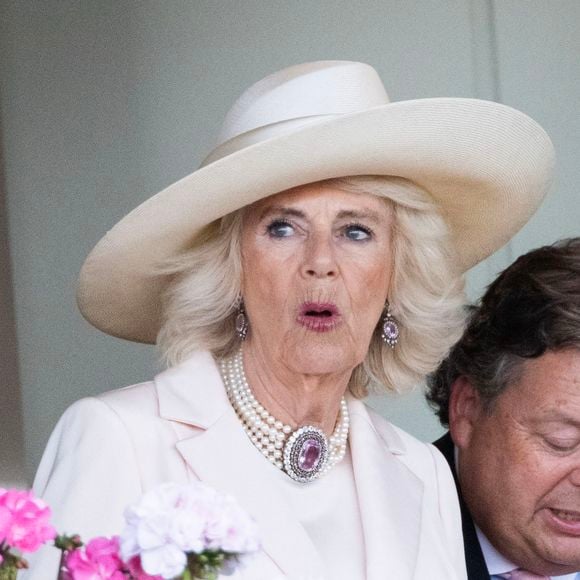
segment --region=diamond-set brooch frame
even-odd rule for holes
[[[296,431],[290,436],[285,445],[283,457],[284,461],[284,470],[290,478],[298,482],[303,483],[311,482],[320,476],[327,462],[329,453],[329,448],[327,439],[323,431],[313,426],[304,426]],[[307,471],[303,469],[299,466],[299,457],[303,444],[308,439],[315,439],[319,442],[321,449],[320,456],[318,463],[314,469]]]

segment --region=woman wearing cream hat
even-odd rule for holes
[[[403,391],[434,369],[462,331],[463,272],[502,246],[525,224],[541,202],[550,181],[554,153],[548,136],[533,120],[509,107],[479,100],[444,98],[390,103],[376,71],[366,64],[327,60],[294,66],[270,75],[249,88],[229,111],[217,144],[199,169],[138,206],[106,235],[87,258],[80,275],[78,302],[83,315],[96,327],[117,337],[158,344],[171,366],[152,381],[77,402],[64,413],[49,442],[35,480],[35,491],[52,505],[57,529],[78,532],[84,537],[120,533],[124,508],[160,482],[198,480],[234,496],[258,522],[264,542],[258,557],[233,577],[248,579],[465,579],[460,520],[454,485],[443,458],[429,445],[419,442],[368,409],[362,401],[370,389]],[[29,577],[44,578],[57,566],[58,554],[46,550],[32,565]]]

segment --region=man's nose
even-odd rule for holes
[[[571,473],[570,479],[573,485],[580,488],[580,462],[578,462],[578,463],[575,467]]]

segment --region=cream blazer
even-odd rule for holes
[[[198,352],[182,364],[161,373],[152,381],[77,401],[64,413],[49,440],[34,483],[34,491],[52,505],[54,523],[60,533],[80,533],[85,540],[95,536],[118,534],[123,529],[123,510],[146,490],[166,481],[185,483],[196,479],[234,496],[257,521],[263,538],[263,549],[249,564],[230,578],[237,580],[272,580],[286,578],[297,580],[326,580],[320,555],[276,485],[272,467],[250,442],[228,401],[218,370],[209,352]],[[430,445],[421,443],[371,411],[361,402],[351,397],[348,402],[351,419],[350,445],[364,538],[367,580],[466,580],[459,507],[454,483],[445,459]],[[31,567],[21,578],[40,580],[56,579],[58,551],[47,547],[30,559]]]

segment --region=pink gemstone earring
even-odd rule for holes
[[[235,329],[237,334],[243,342],[246,339],[248,331],[249,326],[244,307],[243,299],[240,296],[238,307],[238,312],[236,316],[235,323]]]
[[[384,342],[390,346],[392,350],[399,340],[400,332],[398,324],[396,320],[392,315],[390,311],[390,306],[387,300],[385,307],[385,313],[382,319],[382,331],[381,336]]]

